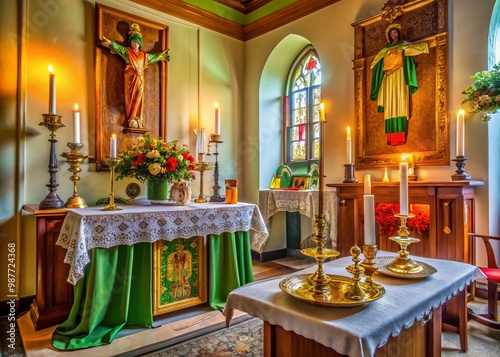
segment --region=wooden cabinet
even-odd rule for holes
[[[469,246],[468,233],[474,231],[475,193],[475,186],[484,185],[482,181],[460,181],[438,182],[415,181],[409,183],[409,204],[423,204],[429,206],[430,218],[430,229],[418,237],[422,241],[408,246],[409,254],[463,262],[471,262]],[[328,187],[336,188],[338,200],[338,229],[337,248],[342,256],[349,255],[349,249],[355,244],[361,246],[364,240],[363,223],[363,182],[354,184],[327,184]],[[399,202],[399,182],[392,182],[388,183],[372,183],[372,193],[375,197],[375,203]],[[380,250],[395,251],[399,250],[399,245],[383,236],[378,235],[377,244]]]
[[[62,323],[66,320],[68,316],[73,303],[73,286],[67,282],[70,266],[63,261],[67,250],[56,244],[66,213],[66,209],[54,209],[38,210],[38,205],[25,205],[22,209],[36,217],[36,296],[30,307],[30,315],[34,324],[35,330],[39,330]]]

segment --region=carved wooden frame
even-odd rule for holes
[[[423,166],[448,166],[450,161],[449,144],[448,82],[448,65],[447,0],[400,0],[396,10],[385,7],[381,14],[354,24],[355,36],[354,72],[355,82],[355,163],[356,167],[367,168],[396,167],[403,153],[412,153],[416,167]],[[410,117],[407,143],[399,146],[390,146],[386,144],[384,130],[383,113],[378,113],[376,101],[370,101],[371,72],[370,65],[377,52],[386,45],[385,31],[391,20],[402,25],[404,40],[415,43],[425,41],[429,44],[429,53],[414,57],[417,64],[417,79],[420,87],[410,100]],[[386,14],[391,14],[392,18]]]
[[[119,55],[111,53],[109,49],[100,44],[103,36],[127,47],[129,24],[133,22],[139,24],[143,40],[142,50],[148,53],[160,53],[168,48],[168,26],[157,23],[96,3],[96,45],[95,68],[95,112],[95,149],[96,171],[109,170],[105,160],[109,155],[109,140],[113,132],[118,137],[118,152],[129,146],[130,142],[144,133],[125,130],[126,122],[123,73],[125,66],[125,62]],[[166,137],[166,129],[168,62],[162,61],[149,66],[145,71],[144,76],[146,85],[145,90],[144,126],[152,136]]]

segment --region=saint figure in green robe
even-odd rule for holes
[[[402,40],[402,32],[401,25],[394,23],[387,27],[386,32],[386,37],[388,45],[381,49],[375,57],[371,65],[372,73],[372,78],[370,100],[377,100],[378,112],[383,112],[385,121],[385,131],[387,140],[387,144],[393,146],[405,144],[407,138],[409,114],[409,96],[416,92],[418,88],[414,56],[429,52],[427,42],[412,44]]]

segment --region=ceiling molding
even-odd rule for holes
[[[242,13],[246,15],[250,13],[272,1],[273,0],[218,0],[214,0],[214,1],[222,4]]]
[[[231,37],[244,41],[245,37],[243,25],[214,14],[210,12],[179,0],[131,0],[131,1],[153,9],[176,17],[196,24]]]
[[[245,26],[244,25],[245,40],[249,40],[264,34],[312,13],[341,0],[316,0],[312,1],[308,0],[297,0],[297,1],[277,11],[272,13],[265,17]]]
[[[150,8],[176,17],[196,24],[239,40],[244,41],[252,39],[289,23],[341,0],[298,0],[262,18],[244,26],[215,14],[180,0],[131,0],[131,1]],[[249,10],[253,6],[261,6],[271,1],[269,0],[255,0],[243,5]],[[229,6],[229,2],[234,6],[238,3],[243,4],[239,0],[213,0]]]

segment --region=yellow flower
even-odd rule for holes
[[[161,171],[161,166],[157,163],[153,163],[148,166],[148,168],[149,172],[154,175],[156,175],[160,173]]]
[[[160,152],[159,154],[158,150],[153,150],[149,152],[146,155],[147,157],[152,159],[156,158],[160,156]]]

